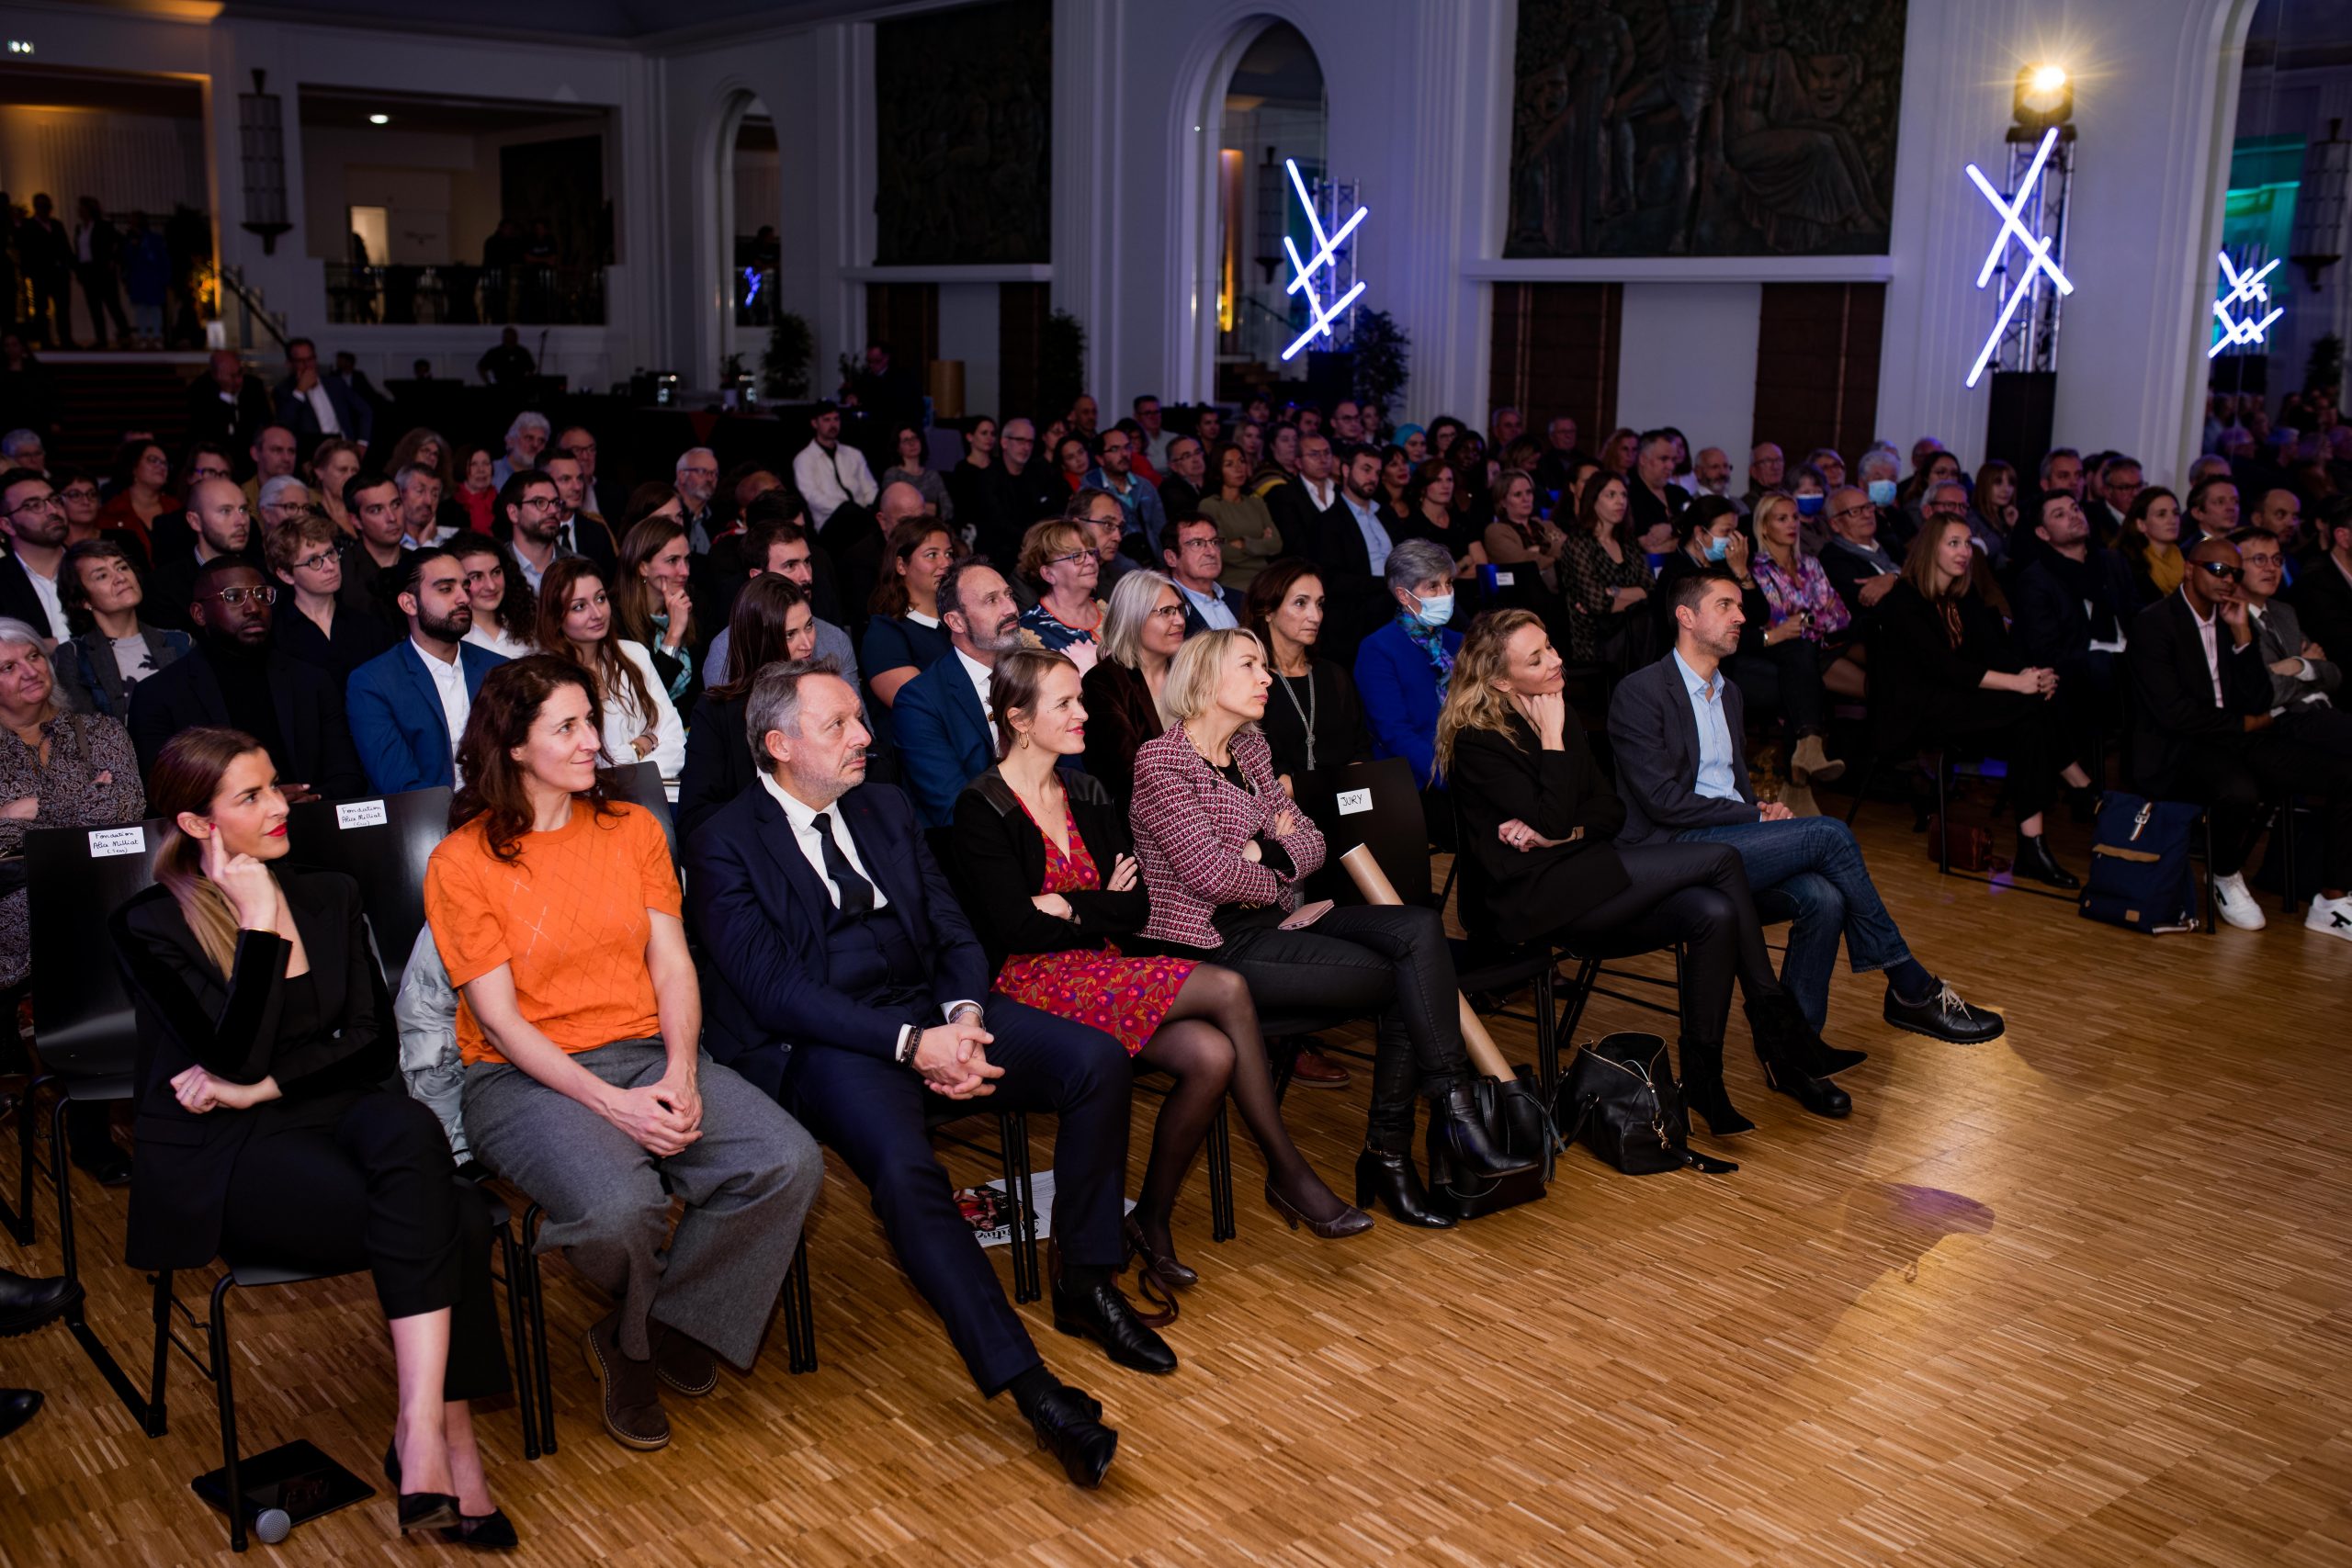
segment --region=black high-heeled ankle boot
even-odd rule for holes
[[[1681,1101],[1686,1110],[1700,1116],[1711,1136],[1724,1137],[1754,1131],[1756,1124],[1740,1113],[1730,1100],[1724,1079],[1723,1052],[1720,1043],[1706,1046],[1685,1039],[1680,1045],[1680,1063],[1683,1076],[1680,1089]]]
[[[1430,1099],[1430,1145],[1432,1151],[1441,1151],[1447,1168],[1478,1179],[1490,1180],[1532,1168],[1540,1163],[1540,1155],[1531,1151],[1523,1155],[1496,1147],[1477,1110],[1476,1098],[1468,1084],[1457,1081],[1447,1092]]]
[[[1376,1200],[1400,1224],[1429,1228],[1452,1228],[1457,1223],[1453,1216],[1435,1211],[1408,1153],[1394,1153],[1367,1145],[1357,1159],[1354,1201],[1358,1209],[1369,1209]]]
[[[1788,1095],[1810,1112],[1830,1118],[1843,1118],[1851,1112],[1851,1098],[1834,1082],[1812,1075],[1804,1068],[1804,1038],[1811,1032],[1791,1001],[1783,996],[1747,1005],[1755,1048],[1770,1088]]]
[[[2050,852],[2045,835],[2028,836],[2020,833],[2018,840],[2017,852],[2012,869],[2014,876],[2030,878],[2064,890],[2076,890],[2081,886],[2080,878],[2059,864]]]

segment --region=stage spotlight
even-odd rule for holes
[[[2070,122],[2073,110],[2073,86],[2070,75],[2062,65],[2047,62],[2022,68],[2017,75],[2013,102],[2013,117],[2018,128],[2037,132]]]

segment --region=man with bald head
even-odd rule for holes
[[[197,629],[189,608],[198,574],[205,564],[226,556],[240,558],[262,571],[260,554],[254,547],[253,521],[242,489],[229,479],[204,479],[190,486],[185,503],[187,524],[195,535],[194,553],[167,559],[154,569],[148,592],[141,605],[141,617],[156,626],[188,631]]]
[[[2245,521],[2273,536],[2278,546],[2283,585],[2291,588],[2297,578],[2297,561],[2303,546],[2302,500],[2296,491],[2280,486],[2268,489],[2259,496],[2254,514]]]
[[[1727,453],[1717,446],[1701,448],[1693,457],[1693,478],[1698,493],[1728,498],[1732,468]]]
[[[1781,488],[1785,479],[1785,458],[1781,446],[1766,441],[1753,447],[1747,464],[1748,484],[1737,503],[1742,513],[1749,515],[1765,494]]]
[[[1058,514],[1069,500],[1070,489],[1053,469],[1049,456],[1037,453],[1037,434],[1032,420],[1018,416],[1002,422],[994,482],[985,487],[992,512],[981,533],[995,543],[975,545],[980,552],[1004,560],[1012,558],[1028,526]]]
[[[2245,882],[2242,869],[2259,825],[2261,802],[2319,795],[2326,839],[2320,885],[2304,923],[2314,931],[2352,942],[2352,760],[2301,744],[2276,726],[2272,681],[2241,583],[2244,565],[2236,544],[2210,536],[2184,542],[2188,565],[2180,589],[2141,612],[2132,625],[2128,658],[2135,701],[2132,760],[2142,792],[2153,798],[2200,802],[2209,807],[2211,870],[2221,917],[2238,929],[2259,930],[2267,920]]]

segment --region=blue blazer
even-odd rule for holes
[[[1355,661],[1355,679],[1365,715],[1374,735],[1374,758],[1402,757],[1408,761],[1421,788],[1431,784],[1435,763],[1435,735],[1442,702],[1429,657],[1394,618],[1363,641]],[[1458,654],[1464,634],[1450,628],[1441,634],[1449,654]]]
[[[1697,720],[1679,666],[1671,654],[1621,680],[1611,700],[1608,727],[1626,820],[1617,838],[1622,845],[1670,841],[1680,831],[1708,827],[1755,823],[1759,818],[1745,753],[1744,701],[1738,684],[1725,677],[1720,697],[1732,745],[1731,763],[1738,802],[1701,795],[1694,791],[1701,753]]]
[[[705,1045],[713,1056],[775,1095],[795,1045],[847,1050],[892,1061],[902,1024],[929,1028],[943,1021],[943,1007],[964,998],[986,1004],[992,975],[986,955],[933,855],[907,795],[890,784],[866,784],[852,790],[836,804],[863,863],[888,902],[881,915],[898,919],[912,943],[933,964],[928,1005],[869,1006],[833,987],[826,932],[833,911],[831,897],[799,846],[785,813],[765,788],[755,784],[710,817],[687,840],[687,917],[704,954]]]
[[[326,391],[345,439],[364,443],[371,437],[373,409],[338,377],[322,370],[320,383]],[[323,435],[313,405],[296,393],[291,375],[280,379],[274,392],[277,422],[294,432],[300,450],[309,453]]]
[[[901,686],[892,705],[892,742],[899,756],[902,781],[925,827],[941,829],[952,823],[956,800],[966,785],[995,763],[994,735],[962,660],[952,652]]]
[[[384,795],[453,784],[452,745],[439,694],[410,640],[404,637],[398,645],[353,670],[346,689],[346,712],[353,740],[372,789]],[[472,643],[459,643],[459,657],[469,701],[477,696],[487,671],[507,660]]]

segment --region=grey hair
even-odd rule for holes
[[[2048,488],[2050,476],[2055,461],[2062,457],[2075,458],[2079,465],[2081,456],[2078,450],[2071,447],[2053,447],[2043,456],[2038,468],[2038,479],[2043,488]]]
[[[517,414],[506,433],[505,441],[511,446],[519,434],[526,430],[536,430],[544,435],[551,434],[552,426],[545,414],[532,411],[526,411]]]
[[[1112,590],[1103,621],[1102,655],[1127,669],[1140,670],[1142,655],[1140,637],[1163,590],[1175,591],[1175,583],[1165,572],[1138,569],[1121,578]]]
[[[278,504],[289,499],[289,492],[296,494],[304,504],[309,502],[309,487],[301,479],[290,474],[275,477],[263,483],[259,490],[257,499],[260,505]]]
[[[429,479],[438,484],[439,475],[434,467],[412,462],[400,468],[393,476],[395,487],[404,497],[417,479]]]
[[[0,456],[13,457],[28,451],[42,448],[43,443],[39,434],[28,428],[20,428],[8,432],[0,438]]]
[[[48,656],[44,634],[27,622],[12,617],[0,617],[0,644],[25,644],[30,646],[42,656],[43,661],[47,663]]]
[[[1879,447],[1872,447],[1862,454],[1857,464],[1857,474],[1866,481],[1875,473],[1891,479],[1898,477],[1900,470],[1899,459],[1894,453]]]
[[[717,460],[716,455],[710,448],[699,446],[687,449],[680,455],[673,468],[673,472],[685,467],[689,459],[698,454],[710,457],[715,464]]]
[[[1424,581],[1451,580],[1456,568],[1450,550],[1431,540],[1413,538],[1401,541],[1393,547],[1387,558],[1385,572],[1385,584],[1392,590],[1401,587],[1411,592]]]
[[[755,678],[746,705],[746,730],[752,752],[764,771],[773,765],[763,739],[772,730],[798,737],[802,680],[813,676],[825,675],[845,680],[836,660],[821,657],[799,660],[777,660],[763,667]]]

